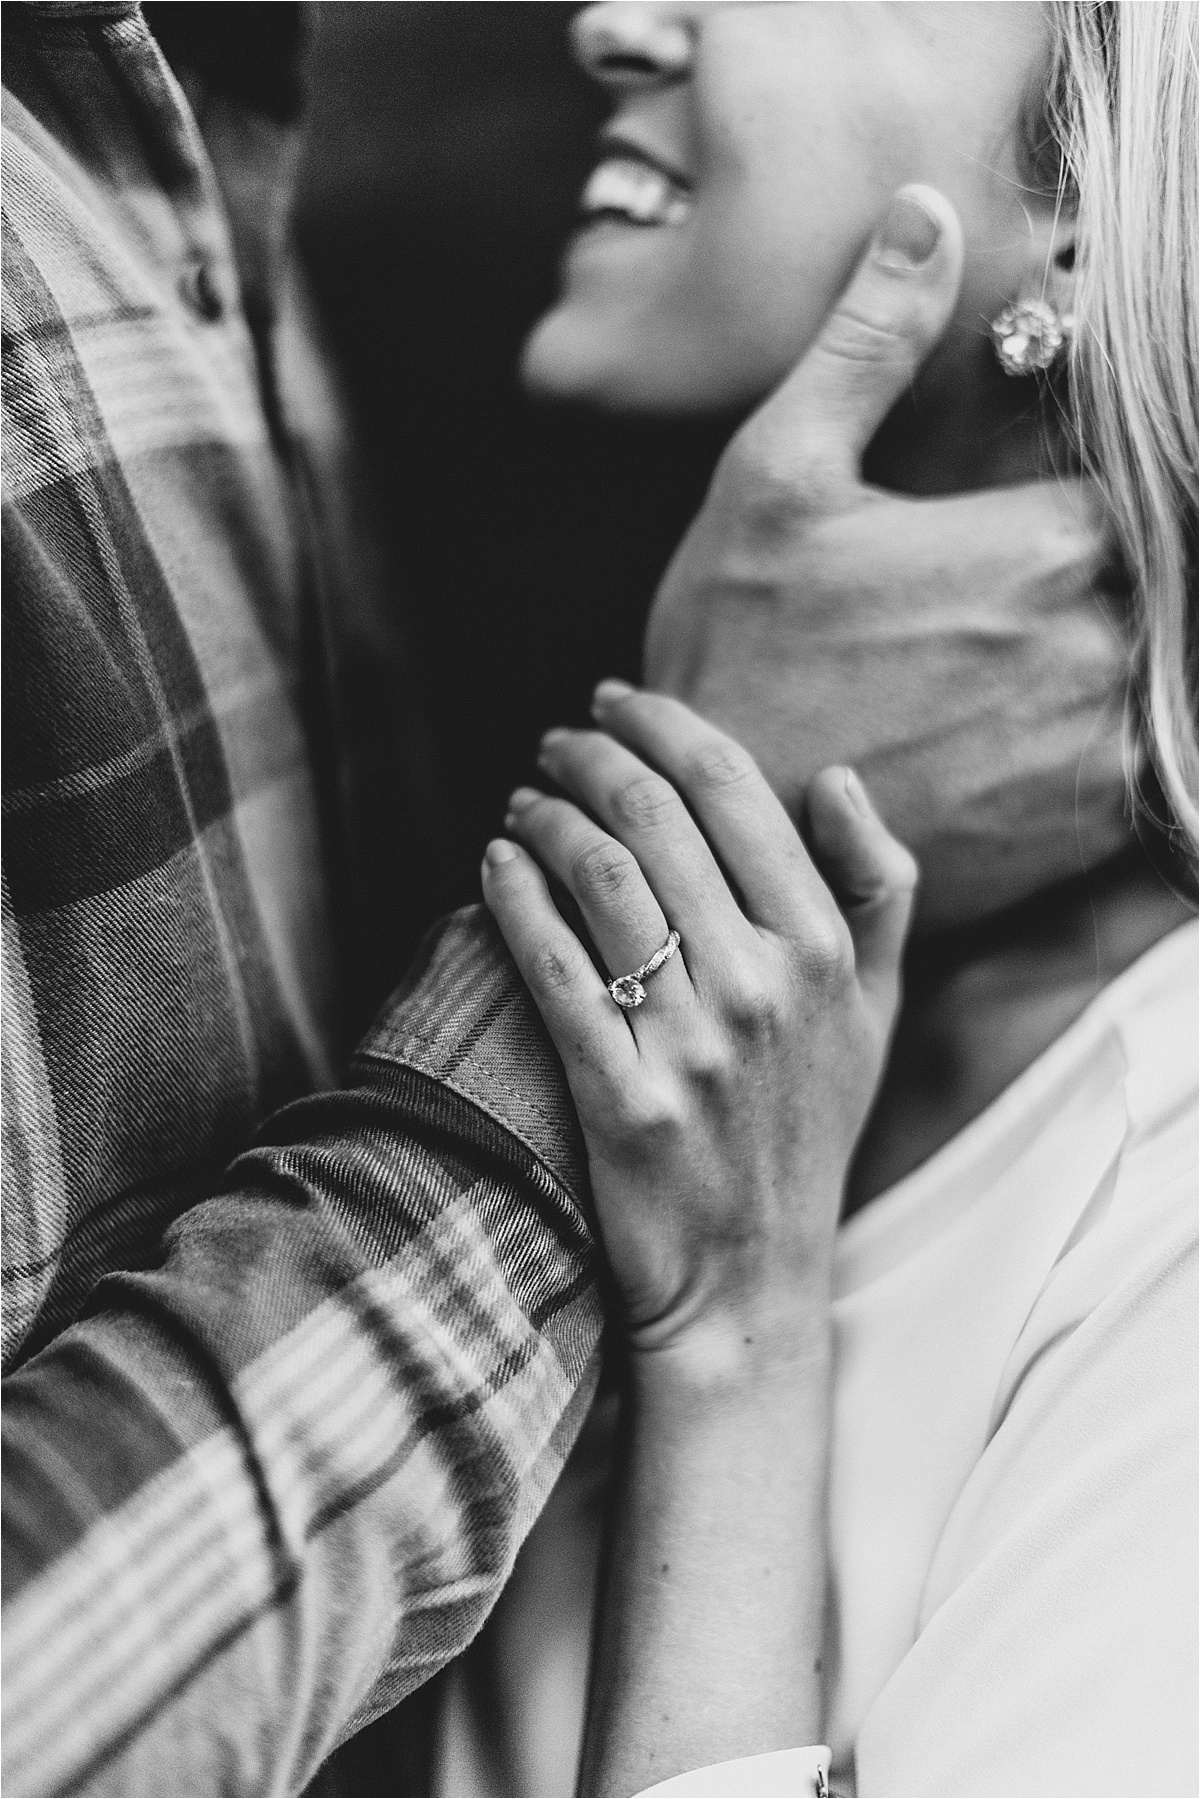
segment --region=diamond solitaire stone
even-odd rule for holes
[[[675,954],[680,942],[679,932],[671,930],[666,941],[649,960],[629,974],[617,977],[608,983],[608,990],[613,1000],[623,1009],[629,1010],[639,1007],[647,997],[644,982],[652,976]]]

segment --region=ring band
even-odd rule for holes
[[[608,983],[608,990],[615,1003],[624,1010],[631,1010],[640,1006],[646,998],[644,983],[664,965],[674,954],[680,943],[680,937],[677,931],[671,930],[665,943],[642,965],[631,973],[616,978]]]

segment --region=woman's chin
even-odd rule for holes
[[[616,355],[614,346],[605,343],[603,334],[581,328],[560,309],[548,313],[534,328],[522,349],[519,370],[524,389],[537,400],[580,404],[608,412],[625,413],[653,412],[661,408],[662,398],[639,375],[628,354]]]
[[[580,315],[581,308],[560,304],[535,324],[521,352],[519,371],[523,387],[534,399],[587,406],[606,413],[671,418],[701,417],[724,413],[743,403],[741,395],[730,392],[709,358],[698,352],[689,356],[679,341],[643,341],[635,327]]]

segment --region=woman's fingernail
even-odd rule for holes
[[[933,254],[941,235],[941,224],[927,209],[909,195],[897,194],[893,199],[877,234],[874,249],[874,260],[883,267],[899,270],[915,269],[925,264]]]
[[[517,853],[515,846],[504,839],[494,839],[488,843],[485,853],[485,863],[494,869],[513,860]]]
[[[511,817],[527,809],[543,797],[539,791],[531,787],[521,786],[514,790],[510,795],[507,802],[508,814]]]
[[[566,728],[555,727],[544,732],[540,740],[542,748],[552,747],[568,738],[569,732]]]
[[[872,809],[866,792],[859,778],[853,769],[847,767],[845,771],[845,791],[852,804],[862,817],[869,819],[872,815]]]
[[[632,684],[624,680],[610,677],[599,682],[593,692],[592,705],[593,711],[602,710],[607,706],[615,704],[637,691]]]

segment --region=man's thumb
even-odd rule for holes
[[[769,462],[778,478],[820,488],[840,479],[857,480],[862,452],[945,329],[957,297],[963,262],[962,230],[952,204],[934,188],[913,184],[898,189],[853,277],[814,341],[792,372],[743,429],[755,439],[756,456]]]

